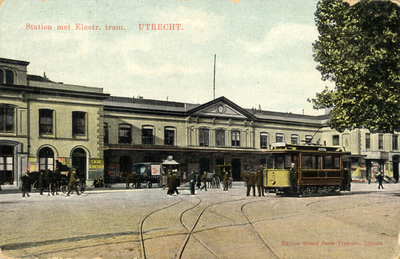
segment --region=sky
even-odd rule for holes
[[[100,87],[113,96],[135,97],[201,104],[214,99],[214,58],[216,54],[215,79],[215,97],[224,96],[243,108],[255,108],[265,110],[314,115],[325,113],[313,109],[307,98],[313,98],[327,86],[333,90],[333,84],[321,80],[321,74],[314,68],[318,65],[313,59],[312,43],[318,39],[318,32],[314,22],[317,1],[273,0],[139,0],[100,1],[90,0],[0,0],[0,57],[29,61],[28,74],[45,75],[52,81],[78,85]],[[145,24],[162,24],[167,30],[153,30],[151,25],[147,31]],[[77,23],[86,26],[98,26],[98,30],[77,30]],[[120,26],[121,30],[107,30],[106,26]],[[34,29],[43,26],[52,27],[52,30]],[[70,30],[58,30],[57,25],[66,27]],[[169,30],[170,24],[181,24],[174,26],[175,30]]]

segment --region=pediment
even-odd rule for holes
[[[210,102],[204,104],[196,108],[189,112],[191,115],[200,116],[224,117],[228,117],[242,119],[252,119],[253,116],[244,109],[225,98],[223,97],[217,99]]]

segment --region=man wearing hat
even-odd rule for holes
[[[22,177],[22,197],[26,197],[25,196],[26,193],[28,198],[29,196],[30,198],[29,191],[31,183],[30,173],[28,170]]]
[[[192,169],[189,175],[189,185],[190,193],[191,195],[195,195],[195,176],[193,172],[193,171]]]
[[[257,171],[256,176],[255,174],[255,179],[257,184],[258,196],[260,197],[262,192],[262,196],[264,196],[263,178],[263,173],[261,169],[259,168]]]
[[[175,191],[178,195],[179,193],[176,187],[176,177],[174,173],[172,173],[176,171],[174,170],[175,171],[171,172],[170,173],[168,184],[168,188],[169,186],[167,193],[169,195],[171,195],[175,193]]]
[[[251,187],[253,190],[253,196],[255,196],[255,175],[253,171],[250,171],[250,172],[247,177],[247,196],[249,196],[250,192]]]
[[[290,174],[290,182],[292,190],[292,193],[295,193],[296,192],[297,182],[297,171],[295,165],[295,163],[291,163]]]
[[[223,179],[224,189],[222,190],[227,191],[228,191],[228,185],[229,177],[229,173],[227,172],[226,171]]]
[[[69,195],[71,191],[72,187],[76,190],[77,195],[79,195],[78,188],[77,190],[76,182],[79,180],[76,174],[76,169],[73,169],[73,170],[70,176],[69,185],[67,196],[69,196]]]

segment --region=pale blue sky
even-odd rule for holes
[[[331,84],[322,81],[312,57],[312,43],[319,37],[314,21],[317,1],[255,1],[242,1],[235,3],[225,0],[112,1],[50,0],[5,0],[0,9],[0,57],[29,61],[28,73],[40,75],[45,71],[48,78],[54,81],[80,85],[102,87],[105,92],[117,96],[141,96],[145,98],[194,103],[203,103],[213,99],[213,72],[214,54],[217,54],[216,79],[216,97],[224,96],[244,108],[260,107],[265,110],[300,113],[321,115],[321,111],[315,111],[307,100]],[[183,30],[165,31],[139,30],[139,23],[180,23]],[[75,31],[75,23],[101,26],[99,31]],[[37,25],[41,23],[53,26],[53,31],[25,29],[27,23]],[[105,25],[117,25],[125,27],[124,31],[105,31]],[[71,24],[71,31],[57,31],[56,26]]]

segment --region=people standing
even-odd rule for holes
[[[224,191],[228,191],[228,187],[229,177],[228,171],[227,173],[226,171],[223,179],[224,190],[223,188]]]
[[[26,197],[25,196],[26,193],[27,197],[30,197],[29,193],[31,182],[30,173],[28,170],[22,177],[22,197]]]
[[[72,187],[76,190],[77,195],[79,195],[78,188],[77,190],[76,182],[79,180],[76,174],[76,169],[73,169],[73,170],[70,176],[69,182],[69,186],[67,195],[68,197],[71,191]]]
[[[383,180],[383,175],[381,171],[379,171],[377,175],[378,185],[379,183],[378,188],[379,190],[381,186],[383,190],[384,188],[382,184]]]
[[[170,195],[174,194],[176,192],[177,196],[179,193],[176,187],[176,178],[175,174],[171,172],[170,175],[168,182],[168,190],[167,194]]]
[[[206,192],[207,190],[207,185],[206,187],[207,183],[208,174],[205,170],[202,177],[203,182],[203,186],[199,189],[202,190],[204,188]]]
[[[255,176],[253,171],[250,171],[250,172],[247,177],[247,196],[249,196],[250,192],[251,187],[253,190],[253,196],[255,196]]]
[[[292,193],[295,193],[296,192],[297,184],[297,171],[295,165],[295,163],[291,163],[290,172],[290,182],[292,190]]]
[[[196,176],[196,185],[198,189],[200,189],[202,180],[201,181],[201,177],[200,173],[197,173]]]
[[[193,170],[192,170],[189,175],[189,185],[190,193],[191,195],[195,195],[195,184],[196,184],[195,180],[195,176],[193,172]]]
[[[0,191],[2,191],[1,186],[2,185],[4,185],[4,172],[2,169],[0,172]]]
[[[262,170],[258,169],[256,175],[255,174],[255,179],[257,186],[258,194],[259,198],[261,195],[264,196],[266,195],[264,195],[263,178],[263,174]]]

